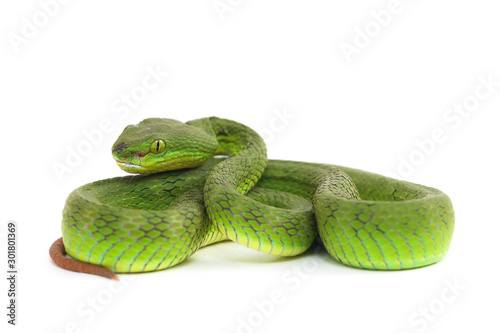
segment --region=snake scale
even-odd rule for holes
[[[77,188],[68,197],[63,211],[62,236],[51,246],[50,255],[56,264],[66,269],[117,278],[116,273],[143,272],[161,270],[179,264],[201,247],[225,240],[230,240],[255,250],[277,256],[296,256],[307,250],[319,235],[323,245],[334,259],[348,266],[380,270],[398,270],[425,266],[441,260],[449,248],[454,228],[454,212],[449,196],[436,189],[346,167],[290,161],[268,160],[265,143],[257,133],[245,125],[229,120],[212,117],[182,123],[173,119],[150,118],[126,127],[113,146],[112,153],[117,164],[126,172],[141,174],[97,181]]]

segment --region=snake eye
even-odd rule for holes
[[[150,147],[150,151],[155,154],[159,154],[165,151],[166,145],[164,141],[160,139],[158,139],[153,142]]]

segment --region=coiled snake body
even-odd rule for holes
[[[267,160],[266,147],[260,136],[248,127],[229,120],[212,117],[184,123],[168,119],[151,118],[125,128],[113,146],[113,156],[120,167],[130,173],[149,174],[106,179],[85,185],[70,193],[63,210],[62,237],[49,249],[52,259],[63,268],[117,278],[112,272],[123,273],[161,270],[182,262],[202,246],[228,239],[258,251],[281,256],[295,256],[307,250],[319,234],[324,246],[332,257],[346,265],[369,269],[394,270],[420,267],[440,261],[449,249],[454,227],[454,211],[449,197],[436,189],[345,167],[288,161]],[[214,158],[215,155],[228,155],[228,158]],[[74,260],[66,257],[68,253]]]

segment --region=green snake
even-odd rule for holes
[[[255,250],[277,256],[296,256],[306,251],[319,236],[324,247],[334,259],[348,266],[380,270],[398,270],[425,266],[441,260],[449,248],[454,228],[454,212],[449,196],[436,189],[355,169],[331,165],[267,159],[266,145],[261,137],[249,127],[230,120],[209,117],[183,123],[172,119],[151,118],[134,125],[127,126],[112,147],[113,157],[122,170],[139,175],[100,180],[80,187],[70,194],[63,209],[62,236],[51,246],[50,255],[56,264],[66,269],[116,278],[115,273],[147,272],[165,269],[182,262],[201,247],[225,240],[230,240]]]

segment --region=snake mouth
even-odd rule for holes
[[[123,161],[115,158],[116,159],[114,159],[116,163],[120,165],[134,166],[136,165],[130,162]]]
[[[128,172],[132,172],[136,171],[136,172],[143,169],[142,166],[128,162],[120,160],[115,158],[114,160],[121,169]]]

